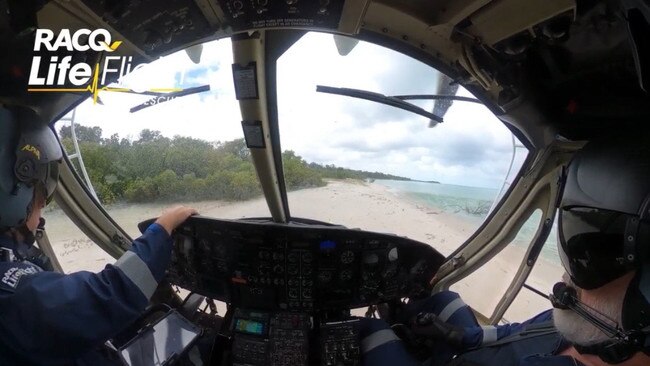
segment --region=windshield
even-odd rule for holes
[[[346,56],[340,55],[331,35],[308,33],[278,60],[278,106],[282,142],[285,177],[289,189],[303,189],[288,194],[292,216],[312,218],[359,228],[404,235],[429,243],[447,256],[476,231],[498,199],[504,185],[517,173],[527,154],[509,130],[483,104],[455,101],[444,116],[444,122],[431,127],[430,117],[370,101],[317,92],[317,86],[359,89],[388,96],[424,94],[431,95],[442,89],[442,75],[431,67],[400,53],[362,41]],[[434,111],[434,102],[430,100],[407,100],[427,112]],[[316,171],[311,182],[299,186],[295,177]],[[472,98],[472,94],[458,87],[457,96]]]
[[[363,229],[400,234],[428,243],[447,256],[476,231],[520,167],[528,151],[521,148],[508,129],[481,104],[456,100],[446,112],[430,100],[406,100],[423,112],[418,114],[371,101],[317,92],[316,87],[351,88],[387,96],[444,93],[470,99],[474,97],[463,88],[452,88],[437,70],[400,53],[361,41],[348,56],[340,56],[331,35],[308,33],[278,60],[278,103],[283,164],[292,217],[309,218]],[[182,91],[161,96],[101,91],[96,104],[91,97],[56,125],[64,145],[79,174],[111,215],[133,238],[138,235],[136,223],[159,214],[164,207],[178,203],[194,205],[204,215],[223,218],[236,218],[270,216],[252,161],[244,142],[239,108],[232,81],[232,45],[228,39],[204,44],[200,63],[194,64],[183,50],[153,62],[124,77],[117,86],[139,92],[164,88]],[[434,124],[431,114],[441,114],[445,122]],[[70,125],[73,118],[76,126],[74,137]],[[195,93],[182,96],[188,90]]]
[[[55,125],[65,147],[79,173],[112,217],[133,237],[138,237],[136,224],[142,220],[159,215],[163,207],[181,203],[196,206],[203,214],[216,217],[235,218],[251,216],[269,216],[250,156],[243,139],[239,106],[235,97],[231,72],[232,56],[230,39],[204,43],[200,63],[194,64],[184,50],[155,61],[133,72],[111,86],[142,92],[158,89],[177,90],[161,96],[102,91],[96,104],[91,97]],[[74,120],[78,150],[75,146],[70,124]],[[236,205],[242,201],[247,201],[248,205]]]

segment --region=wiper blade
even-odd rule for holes
[[[139,105],[136,106],[130,109],[130,112],[133,113],[149,107],[173,100],[178,97],[204,92],[210,90],[210,84],[201,86],[184,89],[180,91],[168,93],[152,98]]]
[[[433,94],[435,95],[397,95],[392,97],[402,100],[448,100],[470,102],[475,103],[482,104],[482,102],[476,98],[466,97],[453,95]]]
[[[341,88],[319,85],[317,85],[316,91],[326,93],[347,96],[371,101],[387,105],[405,110],[428,118],[439,123],[443,122],[443,118],[425,110],[420,107],[407,102],[397,97],[390,96],[386,96],[382,94],[363,90],[348,88]]]

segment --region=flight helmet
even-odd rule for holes
[[[575,155],[568,167],[559,211],[558,230],[559,234],[558,247],[563,266],[576,285],[587,290],[598,288],[632,271],[637,272],[627,289],[622,308],[622,328],[639,335],[641,341],[633,349],[650,353],[650,291],[650,259],[648,254],[650,247],[650,133],[636,130],[634,134],[620,135],[591,141]]]
[[[35,189],[42,189],[48,203],[52,197],[58,182],[59,164],[62,158],[62,152],[61,147],[52,129],[43,122],[33,110],[26,108],[7,108],[0,106],[0,230],[22,226],[31,212]]]

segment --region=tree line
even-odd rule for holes
[[[168,139],[158,131],[143,129],[137,139],[128,139],[115,134],[107,138],[102,138],[102,128],[76,125],[75,132],[85,166],[98,197],[102,203],[167,201],[188,200],[245,200],[261,195],[261,190],[248,149],[243,139],[213,143],[195,138],[176,136]],[[325,186],[327,179],[383,179],[410,180],[406,178],[377,172],[369,172],[307,162],[293,151],[287,150],[282,153],[285,181],[288,190]],[[68,152],[74,151],[70,126],[63,126],[60,131],[61,142]],[[76,158],[73,163],[79,167]]]

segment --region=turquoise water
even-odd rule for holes
[[[377,180],[374,182],[388,187],[391,191],[405,196],[415,202],[434,210],[439,210],[460,216],[471,221],[477,225],[480,225],[489,212],[492,203],[498,193],[497,189],[444,184],[431,183],[407,181],[383,180]]]
[[[388,187],[391,191],[406,197],[415,203],[434,210],[440,210],[460,217],[471,222],[477,229],[487,216],[494,200],[498,193],[499,189],[421,182],[384,180],[376,180],[375,183]],[[522,227],[512,245],[527,247],[536,231],[541,215],[541,211],[533,215]],[[542,250],[541,257],[559,264],[556,242],[557,233],[555,224]]]

